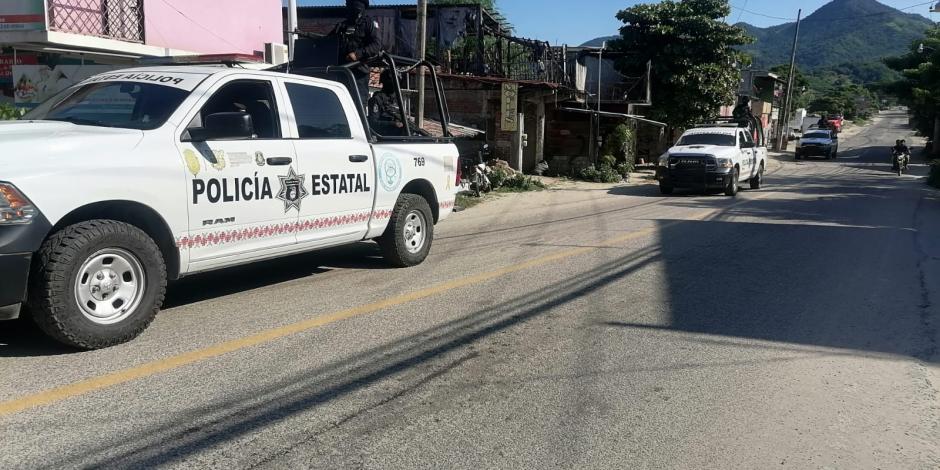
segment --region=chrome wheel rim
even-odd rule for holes
[[[408,213],[405,219],[405,224],[403,230],[403,238],[405,242],[405,246],[408,252],[414,254],[419,252],[423,249],[426,239],[426,234],[427,222],[423,213],[416,210]]]
[[[145,274],[140,261],[128,251],[115,248],[108,248],[95,253],[86,259],[79,270],[74,283],[75,300],[85,318],[97,324],[108,325],[121,322],[134,313],[141,302],[146,286]]]

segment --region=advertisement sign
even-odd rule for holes
[[[33,108],[63,90],[73,85],[81,82],[95,75],[122,68],[121,66],[103,65],[61,65],[53,67],[42,65],[14,65],[13,70],[13,88],[16,106],[24,108]]]
[[[11,54],[0,54],[0,85],[11,85],[13,82],[13,65],[38,65],[38,59],[36,55],[24,54],[19,54],[15,55]]]
[[[502,117],[501,130],[507,132],[517,132],[519,127],[518,118],[518,89],[519,87],[517,83],[502,83],[502,107],[501,105]]]
[[[2,0],[0,3],[0,32],[7,31],[45,30],[45,0]]]
[[[20,53],[15,55],[11,54],[5,55],[0,53],[0,103],[13,104],[14,100],[13,81],[13,65],[34,65],[38,64],[38,57],[34,55]]]

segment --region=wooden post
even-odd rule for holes
[[[427,36],[427,10],[428,0],[418,0],[418,14],[417,31],[418,55],[418,60],[422,61],[426,59]],[[418,73],[417,82],[418,93],[417,114],[417,120],[416,124],[418,129],[423,129],[425,113],[425,72],[422,66],[417,68]]]
[[[796,55],[801,21],[802,10],[800,9],[798,13],[792,49],[787,89],[784,104],[784,108],[780,114],[781,122],[779,126],[780,132],[777,143],[777,150],[786,150],[788,145],[789,133],[789,110],[792,94],[792,89],[794,81]]]

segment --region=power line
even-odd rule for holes
[[[224,42],[230,46],[236,49],[236,51],[241,50],[241,48],[229,41],[223,37],[217,34],[209,28],[203,25],[183,12],[178,8],[172,4],[167,0],[161,0],[162,2],[175,11],[180,15],[195,25],[214,36],[218,39]]]
[[[741,9],[737,19],[735,22],[735,23],[739,23],[744,13],[744,11],[745,10]],[[744,7],[745,9],[748,5],[749,0],[745,0]]]

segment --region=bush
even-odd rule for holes
[[[622,182],[623,176],[610,166],[601,164],[600,167],[590,166],[581,170],[577,176],[584,181],[600,183],[613,183]]]
[[[617,157],[607,154],[609,155],[603,155],[600,159],[600,166],[606,166],[612,168],[616,167],[617,161]]]
[[[623,163],[618,164],[615,169],[616,169],[617,173],[621,175],[625,178],[629,176],[633,171],[635,167],[633,161],[628,161]]]
[[[530,191],[544,189],[546,186],[541,181],[514,171],[510,169],[496,166],[498,167],[490,167],[490,171],[488,177],[494,190],[508,192],[517,192]]]
[[[513,171],[500,167],[490,167],[490,172],[488,176],[493,188],[498,188],[503,186],[507,180],[511,178],[515,174]]]
[[[940,160],[933,160],[930,165],[930,173],[928,179],[928,184],[937,188],[940,188]]]
[[[608,165],[614,167],[617,161],[630,161],[634,159],[631,153],[634,147],[636,139],[636,133],[631,127],[625,124],[620,124],[605,138],[604,153],[612,155],[616,160]],[[602,159],[601,164],[605,163]]]
[[[8,104],[0,103],[0,120],[14,120],[19,118],[26,114],[26,110],[22,109],[16,108]]]
[[[510,192],[518,192],[540,190],[546,187],[544,183],[529,176],[524,175],[520,173],[516,173],[504,180],[500,186],[493,186],[499,190]]]

